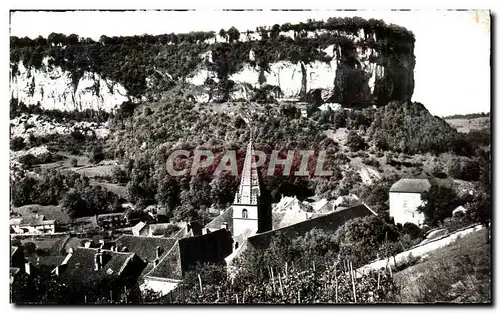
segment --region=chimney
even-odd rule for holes
[[[162,252],[162,248],[159,246],[157,246],[156,249],[156,258],[159,259]]]
[[[228,223],[227,222],[223,222],[221,225],[221,229],[225,229],[228,230]]]
[[[26,274],[30,275],[31,273],[31,264],[28,262],[26,262],[25,265],[25,270]]]
[[[90,248],[91,244],[91,241],[85,241],[84,244],[85,249],[86,248]]]
[[[104,262],[103,253],[101,252],[98,257],[99,258],[98,262],[99,260],[99,264],[100,268],[102,268],[104,264]]]
[[[94,259],[94,266],[95,264],[94,270],[97,271],[101,269],[102,262],[102,258],[100,256],[100,252],[99,252],[95,254]]]

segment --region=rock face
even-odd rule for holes
[[[334,19],[326,21],[277,25],[231,35],[199,32],[153,36],[115,37],[111,38],[103,36],[98,43],[67,37],[30,40],[11,37],[11,96],[28,105],[40,103],[45,109],[76,110],[92,109],[110,111],[126,100],[161,98],[161,94],[181,83],[190,85],[200,92],[189,97],[199,102],[241,100],[255,100],[267,102],[277,98],[298,98],[307,102],[312,93],[316,103],[338,103],[346,107],[355,107],[371,105],[384,105],[391,101],[410,101],[414,87],[414,36],[409,30],[392,25],[387,25],[382,21],[354,18]]]
[[[17,70],[14,75],[11,71],[11,97],[17,99],[27,105],[37,105],[39,102],[43,109],[54,109],[64,111],[81,111],[86,109],[111,111],[123,102],[128,100],[127,92],[123,86],[108,79],[103,79],[99,74],[90,72],[84,72],[82,77],[75,84],[69,71],[65,71],[60,67],[47,65],[50,58],[46,57],[41,68],[37,70],[33,67],[26,68],[21,61],[17,66]]]
[[[317,53],[325,57],[321,60],[282,60],[268,63],[264,68],[255,63],[255,51],[251,49],[247,57],[242,60],[238,70],[229,73],[227,79],[238,85],[245,84],[256,90],[261,89],[265,86],[275,86],[279,88],[280,92],[278,96],[282,98],[300,98],[306,101],[306,95],[317,90],[321,96],[321,103],[330,102],[340,103],[345,106],[374,105],[384,105],[392,100],[409,101],[413,93],[414,85],[414,78],[413,71],[415,63],[413,52],[413,42],[400,42],[397,52],[373,45],[363,44],[367,42],[376,42],[376,34],[360,31],[355,35],[344,32],[335,32],[335,36],[343,36],[350,41],[329,45],[324,48],[317,49]],[[189,75],[187,81],[198,86],[203,86],[208,78],[218,84],[220,75],[216,60],[209,52],[203,55],[203,61],[199,67]],[[306,38],[317,38],[326,32],[308,32]],[[229,90],[229,99],[235,100],[233,90]],[[248,91],[245,95],[253,95]],[[242,96],[239,91],[237,97]]]

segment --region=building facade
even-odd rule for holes
[[[425,219],[424,213],[419,210],[419,207],[426,203],[422,200],[422,194],[430,189],[431,185],[427,179],[401,179],[392,186],[389,193],[390,211],[390,216],[394,219],[394,223],[403,225],[407,223],[411,223],[420,227],[424,225]]]

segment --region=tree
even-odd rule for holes
[[[377,258],[377,254],[381,257],[387,256],[381,249],[386,240],[391,242],[398,239],[399,233],[395,225],[389,224],[377,216],[368,216],[361,218],[356,218],[348,221],[337,230],[334,235],[334,241],[339,245],[339,254],[351,260],[355,266],[361,266]],[[391,255],[400,251],[390,251]]]
[[[73,167],[76,167],[78,164],[78,160],[76,158],[72,158],[70,161],[70,165]]]
[[[350,131],[348,134],[346,143],[350,148],[353,151],[357,151],[365,149],[366,145],[366,144],[363,138],[360,136],[354,131]]]
[[[18,151],[24,149],[26,145],[25,146],[24,138],[20,137],[15,137],[11,139],[10,144],[10,149],[14,151]]]
[[[297,238],[292,241],[292,250],[298,258],[299,255],[309,261],[319,256],[323,256],[329,252],[338,252],[338,248],[337,244],[334,240],[332,234],[328,234],[323,230],[314,228],[306,233],[302,236]]]
[[[29,153],[22,156],[18,159],[20,163],[24,165],[27,169],[31,169],[33,166],[34,165],[39,163],[39,159],[37,157],[30,153]]]
[[[77,190],[72,190],[65,194],[62,200],[61,204],[69,216],[73,219],[77,217],[90,215],[87,211],[87,204],[85,200],[81,198],[81,194]]]
[[[125,184],[128,182],[129,178],[126,171],[124,170],[119,166],[114,166],[112,170],[112,174],[111,174],[113,182],[113,183],[120,184],[120,185]]]
[[[426,221],[431,225],[437,225],[439,222],[444,220],[444,219],[452,216],[452,211],[461,203],[454,189],[450,187],[433,182],[429,191],[422,193],[422,200],[425,204],[418,209],[426,215]]]
[[[12,294],[11,299],[14,304],[30,304],[34,303],[53,304],[71,304],[73,299],[70,289],[62,283],[58,277],[42,270],[35,275],[28,275],[24,273],[16,275],[16,277],[11,287]]]
[[[233,25],[227,32],[228,37],[229,41],[229,42],[238,41],[240,36],[240,33]]]
[[[102,146],[95,146],[92,150],[90,158],[90,162],[94,163],[92,164],[97,164],[104,160],[105,158]]]

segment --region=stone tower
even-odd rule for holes
[[[233,236],[237,236],[243,233],[246,229],[250,229],[256,232],[259,228],[259,203],[260,191],[258,173],[255,164],[254,151],[251,139],[247,146],[247,148],[243,168],[241,176],[241,180],[239,188],[235,195],[235,199],[232,206],[233,208]]]

